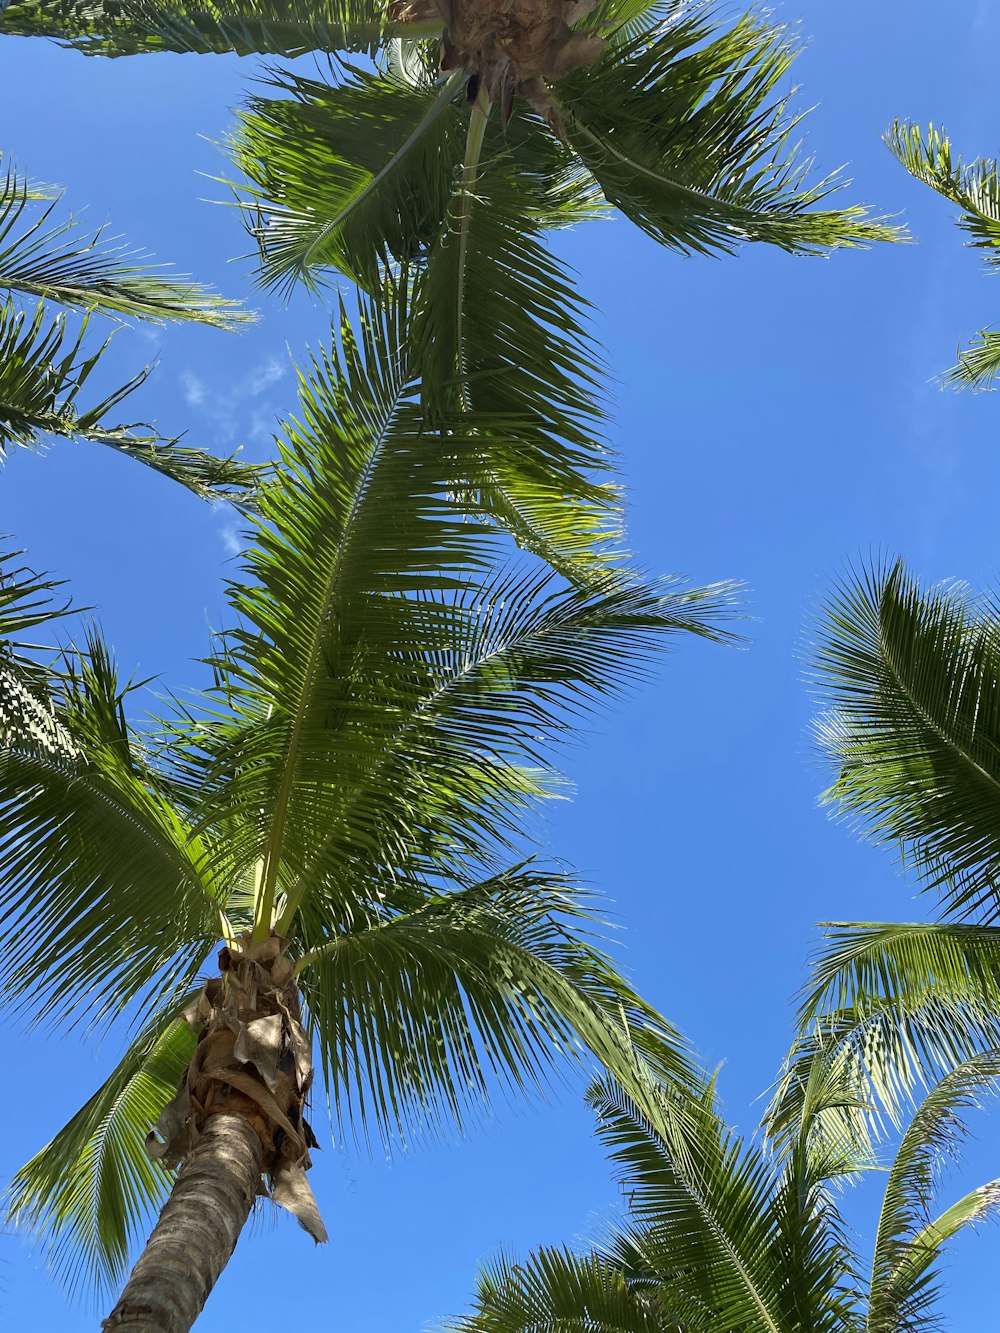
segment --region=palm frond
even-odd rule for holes
[[[902,165],[915,177],[962,210],[958,225],[970,238],[968,245],[979,250],[988,266],[1000,263],[1000,174],[996,159],[980,158],[968,163],[955,153],[945,132],[931,124],[924,132],[918,124],[896,120],[886,133],[884,141]],[[958,362],[946,375],[945,382],[954,387],[990,388],[1000,366],[1000,335],[986,329],[960,354]]]
[[[273,74],[266,95],[252,96],[238,115],[238,129],[230,142],[230,159],[251,185],[241,193],[246,221],[260,249],[260,282],[288,297],[297,281],[315,289],[335,270],[371,291],[379,290],[385,265],[410,263],[437,238],[453,187],[451,178],[461,162],[463,136],[455,105],[462,86],[454,77],[437,89],[429,82],[417,85],[390,74],[347,68],[332,84],[288,72]]]
[[[87,317],[74,332],[62,316],[52,317],[41,302],[30,315],[8,303],[0,303],[0,459],[11,446],[38,448],[51,436],[101,443],[156,470],[204,498],[218,498],[251,505],[256,491],[269,475],[266,468],[241,463],[235,455],[224,459],[150,434],[145,427],[107,421],[108,416],[147,378],[148,368],[116,388],[101,400],[85,408],[79,400],[91,375],[104,360],[111,341],[87,348]]]
[[[243,624],[228,637],[217,662],[221,691],[236,704],[236,716],[205,733],[220,776],[218,808],[198,754],[194,777],[206,827],[237,798],[240,809],[257,812],[240,835],[246,866],[262,859],[261,931],[276,910],[284,929],[315,887],[328,893],[330,876],[343,887],[358,854],[402,870],[417,851],[441,855],[443,865],[472,854],[510,828],[509,812],[538,790],[522,769],[561,728],[563,709],[621,685],[655,638],[683,628],[722,638],[731,589],[691,590],[647,586],[620,573],[585,588],[558,590],[550,578],[521,574],[494,579],[486,571],[492,548],[491,531],[464,513],[452,490],[482,438],[463,432],[464,416],[442,437],[426,434],[417,381],[399,353],[392,312],[371,309],[355,341],[346,323],[339,343],[302,378],[303,422],[291,426],[276,482],[265,490],[247,569],[251,582],[234,588],[231,601]]]
[[[72,217],[59,221],[54,219],[58,198],[39,209],[32,208],[37,195],[9,168],[0,189],[0,287],[30,297],[54,301],[65,306],[112,315],[136,316],[151,322],[186,321],[233,329],[254,320],[236,301],[226,300],[188,279],[169,281],[149,266],[146,255],[105,239],[105,228],[81,234],[77,220]]]
[[[195,1032],[183,1018],[175,1017],[185,1005],[180,999],[167,1014],[159,1014],[134,1041],[105,1083],[42,1150],[17,1171],[6,1194],[7,1216],[11,1223],[44,1239],[51,1268],[73,1289],[88,1283],[107,1290],[120,1283],[127,1271],[130,1246],[142,1233],[170,1187],[170,1176],[159,1162],[149,1159],[144,1146],[150,1128],[175,1092],[194,1049]]]
[[[525,1261],[517,1262],[502,1254],[480,1269],[472,1312],[442,1325],[452,1333],[555,1333],[659,1333],[664,1329],[654,1296],[629,1284],[618,1269],[596,1254],[577,1255],[567,1249],[546,1247],[532,1253]]]
[[[1000,264],[1000,178],[996,160],[983,158],[967,163],[954,153],[946,133],[932,124],[924,131],[915,123],[896,120],[884,136],[887,146],[909,173],[962,210],[959,226],[970,236],[969,246],[983,251],[983,258],[989,264]]]
[[[67,655],[60,670],[50,668],[44,681],[6,674],[0,717],[0,911],[5,940],[0,988],[33,1023],[45,1021],[62,1026],[85,1019],[99,1024],[139,997],[153,1004],[158,994],[184,983],[220,930],[217,905],[203,878],[204,849],[161,793],[124,719],[123,700],[126,693],[104,644],[91,632],[85,650]],[[77,1004],[81,993],[88,997],[86,1012]]]
[[[890,1169],[876,1235],[869,1299],[868,1333],[911,1333],[934,1325],[932,1306],[936,1298],[934,1265],[943,1244],[963,1226],[987,1216],[1000,1201],[1000,1187],[995,1183],[974,1191],[936,1220],[930,1214],[936,1193],[938,1168],[942,1156],[955,1156],[965,1132],[963,1114],[979,1104],[980,1095],[993,1088],[1000,1073],[1000,1051],[988,1051],[961,1064],[931,1090],[908,1126]]]
[[[422,396],[433,423],[466,410],[484,436],[477,468],[467,479],[482,508],[511,531],[520,544],[566,572],[612,550],[618,538],[618,495],[607,479],[612,457],[600,438],[603,366],[586,327],[586,312],[567,274],[544,247],[543,232],[594,215],[598,203],[591,184],[570,154],[535,117],[518,116],[505,131],[489,123],[480,165],[461,164],[469,110],[458,103],[455,79],[438,89],[385,74],[351,71],[338,87],[287,75],[277,81],[279,95],[252,99],[231,148],[234,161],[252,185],[245,210],[261,251],[261,281],[286,291],[298,279],[317,286],[331,270],[346,274],[375,294],[398,265],[414,277],[411,354],[423,380]]]
[[[996,910],[995,884],[1000,871],[1000,626],[992,606],[960,586],[923,589],[899,562],[859,569],[836,589],[823,612],[811,661],[823,698],[833,711],[818,724],[819,742],[839,767],[839,777],[825,799],[850,818],[874,841],[900,847],[929,886],[941,894],[951,911]]]
[[[831,208],[823,206],[842,184],[833,177],[817,180],[792,139],[801,118],[788,113],[787,99],[778,92],[796,53],[786,34],[749,14],[720,34],[715,7],[697,3],[656,27],[639,32],[627,46],[612,45],[601,59],[559,82],[555,98],[570,140],[608,199],[657,241],[681,252],[731,253],[748,241],[763,241],[795,253],[823,253],[834,248],[898,239],[900,232],[858,207]]]
[[[347,894],[344,873],[365,847],[378,846],[383,863],[403,868],[415,854],[432,856],[445,866],[459,853],[476,858],[484,847],[516,837],[524,802],[538,795],[537,781],[526,787],[523,764],[543,768],[552,745],[587,707],[642,675],[645,657],[656,638],[679,631],[725,636],[717,617],[727,612],[727,590],[687,590],[613,582],[604,590],[555,589],[550,576],[506,576],[453,600],[443,627],[451,640],[406,661],[403,680],[382,671],[381,697],[373,694],[363,714],[356,709],[322,745],[327,797],[298,880],[289,887],[285,925],[296,907],[306,911],[313,896],[321,905],[334,882]]]
[[[293,0],[226,0],[222,3],[185,3],[181,0],[153,3],[137,0],[124,7],[112,0],[11,0],[0,22],[0,30],[15,36],[43,36],[91,55],[120,56],[160,52],[298,56],[309,52],[374,51],[389,31],[427,37],[440,30],[441,23],[390,23],[387,6],[363,0],[324,0],[319,4]]]
[[[700,1313],[692,1326],[707,1333],[746,1327],[776,1333],[783,1328],[805,1326],[832,1331],[850,1327],[852,1256],[827,1243],[822,1217],[804,1231],[801,1224],[814,1199],[801,1201],[796,1216],[791,1219],[772,1166],[755,1147],[743,1144],[720,1120],[709,1095],[682,1122],[653,1122],[614,1083],[602,1082],[591,1092],[591,1102],[598,1114],[598,1135],[618,1165],[631,1216],[641,1230],[641,1251],[646,1265],[657,1273],[663,1323],[685,1326],[695,1310]]]
[[[639,999],[578,927],[589,916],[565,879],[527,864],[481,882],[442,891],[426,888],[423,901],[408,911],[374,913],[310,949],[298,963],[299,979],[312,1017],[336,1121],[367,1134],[376,1129],[385,1143],[436,1134],[478,1115],[500,1089],[522,1094],[547,1083],[554,1062],[594,1057],[640,1095],[652,1077],[685,1091],[702,1078],[679,1036]]]

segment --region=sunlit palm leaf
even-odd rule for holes
[[[544,1329],[552,1333],[662,1333],[665,1327],[655,1297],[630,1285],[620,1270],[597,1255],[577,1255],[566,1249],[544,1248],[533,1253],[521,1263],[502,1255],[480,1269],[472,1312],[449,1322],[444,1326],[455,1333],[532,1333]]]
[[[524,803],[538,793],[537,783],[525,784],[523,764],[542,766],[553,742],[587,702],[600,700],[609,690],[611,659],[619,662],[618,689],[642,671],[642,657],[660,635],[684,631],[716,636],[727,610],[728,589],[684,590],[612,582],[604,591],[557,590],[547,576],[508,577],[455,601],[447,625],[450,643],[441,643],[430,662],[408,661],[403,679],[393,679],[382,669],[381,699],[376,693],[365,713],[348,718],[323,744],[329,776],[323,789],[331,794],[331,779],[340,778],[342,795],[325,803],[299,879],[289,889],[289,903],[304,904],[316,893],[321,903],[334,884],[351,897],[345,874],[365,846],[379,846],[386,864],[404,867],[413,854],[433,855],[444,865],[459,852],[471,853],[493,840],[516,836]],[[345,765],[360,752],[362,735],[381,738],[366,770]]]
[[[377,1129],[385,1141],[417,1139],[474,1119],[500,1090],[529,1091],[550,1081],[553,1061],[594,1057],[634,1087],[638,1053],[656,1076],[690,1087],[700,1077],[681,1041],[617,976],[608,959],[585,940],[575,922],[583,913],[565,876],[544,873],[528,865],[477,884],[445,892],[428,889],[421,905],[400,914],[383,913],[382,919],[349,927],[311,950],[300,963],[300,980],[311,1012],[338,1122],[366,1135]]]
[[[1000,173],[995,159],[980,158],[967,163],[955,153],[945,132],[929,125],[925,133],[918,124],[895,121],[885,137],[888,147],[910,173],[962,210],[958,225],[970,236],[969,245],[981,251],[987,265],[1000,264]],[[957,365],[948,372],[946,380],[956,387],[989,388],[1000,368],[1000,334],[986,330],[980,333],[961,354]]]
[[[334,84],[287,73],[274,76],[267,96],[253,95],[238,116],[239,128],[231,143],[231,159],[252,185],[245,197],[249,224],[260,248],[262,284],[287,296],[298,280],[314,288],[339,271],[372,292],[381,286],[384,263],[410,263],[438,237],[454,185],[451,178],[461,162],[464,137],[454,105],[461,92],[461,81],[452,78],[443,87],[415,86],[391,75],[348,69]]]
[[[488,126],[482,168],[467,179],[460,168],[469,111],[457,104],[454,78],[441,89],[411,84],[393,76],[354,72],[337,88],[289,75],[277,83],[283,97],[252,99],[232,147],[235,162],[251,182],[250,222],[261,248],[263,282],[284,288],[299,278],[316,285],[331,271],[346,273],[371,291],[379,291],[388,268],[401,264],[416,275],[412,351],[432,418],[439,421],[457,407],[472,414],[485,439],[476,468],[465,477],[483,507],[523,545],[566,573],[615,543],[618,496],[606,480],[611,457],[600,438],[602,365],[585,327],[585,312],[566,273],[544,247],[543,232],[594,215],[597,197],[571,156],[534,117],[517,117],[502,135],[496,123]],[[503,437],[491,444],[486,418]]]
[[[598,1134],[618,1166],[635,1227],[628,1232],[631,1243],[639,1247],[645,1267],[659,1276],[658,1298],[664,1323],[685,1327],[695,1312],[694,1326],[710,1333],[741,1327],[772,1332],[803,1325],[832,1332],[850,1326],[854,1260],[834,1228],[835,1210],[820,1205],[815,1189],[801,1195],[785,1186],[764,1154],[741,1141],[723,1125],[709,1097],[698,1112],[676,1126],[669,1121],[653,1124],[611,1083],[601,1083],[590,1096],[598,1115]]]
[[[901,563],[863,568],[843,582],[830,599],[820,623],[812,660],[824,700],[834,711],[819,724],[820,743],[839,768],[839,776],[826,798],[837,810],[855,819],[874,841],[901,847],[928,884],[943,896],[951,912],[996,908],[1000,855],[1000,623],[990,604],[960,586],[922,589]]]
[[[611,47],[599,61],[569,76],[557,85],[557,102],[571,142],[611,202],[658,241],[682,252],[731,252],[747,241],[763,241],[792,252],[812,253],[892,239],[898,233],[856,207],[821,208],[839,186],[833,178],[814,180],[810,162],[801,160],[792,137],[798,124],[779,91],[796,52],[782,32],[749,15],[721,34],[715,9],[696,4],[653,29],[639,33],[628,47]]]
[[[876,1235],[869,1299],[868,1333],[898,1333],[930,1326],[937,1293],[935,1263],[944,1244],[963,1226],[984,1218],[1000,1204],[1000,1181],[979,1188],[937,1219],[933,1215],[941,1157],[954,1156],[965,1133],[964,1114],[978,1105],[983,1094],[993,1089],[1000,1072],[1000,1051],[989,1051],[962,1064],[933,1088],[909,1124],[889,1172]]]
[[[56,1135],[53,1140],[18,1171],[7,1192],[8,1216],[16,1225],[45,1238],[49,1259],[56,1273],[72,1287],[93,1283],[103,1288],[118,1285],[127,1270],[130,1244],[138,1238],[170,1187],[170,1175],[144,1151],[146,1134],[176,1090],[193,1051],[196,1034],[185,1020],[173,1017],[184,1006],[181,1000],[170,1015],[159,1015],[132,1044],[115,1070],[101,1088]]]
[[[16,683],[20,707],[0,709],[0,913],[6,942],[0,987],[33,1022],[102,1022],[148,990],[152,996],[190,972],[219,931],[217,908],[199,873],[200,846],[160,794],[124,721],[122,702],[125,692],[104,646],[93,635],[83,656],[68,658],[60,674],[50,673],[47,698],[21,676]],[[80,994],[88,996],[87,1009],[77,1007]]]
[[[383,865],[403,867],[420,845],[440,856],[509,830],[508,804],[522,805],[524,781],[514,765],[535,759],[565,700],[605,691],[607,677],[628,678],[620,653],[641,651],[661,633],[681,629],[720,635],[732,589],[676,590],[609,575],[603,584],[559,593],[542,578],[521,576],[494,582],[481,569],[493,539],[457,505],[451,487],[481,448],[481,433],[468,434],[467,413],[445,435],[427,434],[417,383],[399,350],[393,314],[368,312],[357,345],[345,323],[340,344],[303,379],[303,421],[289,429],[279,479],[264,492],[256,545],[246,562],[252,583],[232,591],[244,627],[233,633],[217,666],[223,686],[246,713],[215,731],[220,804],[258,812],[240,837],[247,865],[263,857],[263,893],[270,908],[287,893],[281,921],[290,920],[312,887],[333,871],[342,884],[355,856],[377,849]],[[212,824],[214,797],[197,781],[203,823]]]
[[[828,945],[818,954],[799,1014],[800,1032],[765,1121],[774,1140],[783,1145],[796,1133],[816,1066],[839,1067],[854,1094],[827,1108],[824,1129],[828,1138],[840,1133],[863,1144],[871,1121],[884,1113],[898,1127],[920,1089],[932,1086],[943,1074],[1000,1043],[998,992],[1000,985],[1000,945],[996,928],[939,923],[857,923],[830,929]]]

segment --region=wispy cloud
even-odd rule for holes
[[[239,515],[230,505],[220,505],[218,512],[222,521],[219,530],[219,536],[226,554],[230,556],[236,556],[242,553],[246,545],[246,535],[240,524]]]
[[[191,433],[202,435],[199,444],[217,453],[227,452],[243,444],[254,446],[256,455],[272,441],[279,409],[275,403],[268,401],[267,395],[287,374],[288,366],[275,355],[269,355],[236,381],[220,388],[186,368],[180,376],[180,383],[186,404],[195,411],[201,424]],[[224,507],[221,511],[220,541],[229,556],[239,555],[245,544],[238,517],[232,509]]]
[[[206,393],[204,383],[189,371],[185,371],[181,377],[181,382],[184,393],[185,402],[191,407],[201,406],[205,400]]]
[[[255,371],[249,383],[249,393],[255,397],[259,396],[283,378],[286,372],[286,366],[276,358],[270,357],[266,363]]]

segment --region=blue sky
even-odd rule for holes
[[[876,549],[902,553],[924,578],[993,582],[997,568],[1000,406],[991,396],[954,396],[934,384],[961,339],[998,318],[1000,297],[954,229],[948,207],[910,180],[879,143],[894,115],[942,122],[967,155],[1000,152],[999,11],[985,0],[939,3],[781,0],[774,13],[800,29],[806,48],[796,68],[810,149],[824,169],[849,162],[853,196],[906,218],[917,244],[802,261],[756,247],[735,260],[684,260],[658,249],[622,220],[594,225],[561,240],[562,251],[579,272],[617,381],[616,440],[630,497],[632,545],[648,570],[747,581],[749,645],[741,651],[680,641],[649,684],[595,724],[565,759],[577,798],[553,811],[545,842],[612,900],[619,954],[638,987],[722,1069],[721,1091],[733,1122],[751,1129],[790,1035],[790,1006],[821,919],[900,919],[928,913],[888,858],[858,843],[816,805],[826,776],[809,739],[810,698],[802,676],[811,614],[846,561]],[[65,184],[73,208],[259,308],[262,322],[238,338],[203,330],[122,332],[117,347],[123,368],[160,357],[140,413],[206,447],[265,452],[275,418],[294,405],[290,356],[323,338],[328,312],[301,297],[286,310],[254,292],[237,212],[201,201],[225,198],[218,142],[255,70],[249,61],[176,57],[94,61],[47,45],[7,39],[0,45],[1,145],[32,176]],[[574,1084],[544,1107],[502,1109],[480,1135],[392,1160],[330,1145],[312,1175],[332,1241],[320,1251],[284,1216],[245,1237],[198,1327],[227,1328],[234,1302],[280,1298],[283,1314],[358,1333],[417,1330],[466,1304],[477,1262],[497,1250],[581,1238],[617,1198]],[[141,470],[98,451],[61,445],[44,458],[19,455],[5,465],[0,526],[97,609],[123,664],[181,691],[199,678],[194,659],[221,618],[220,585],[239,525]],[[97,1084],[116,1052],[23,1035],[5,1031],[17,1094],[0,1106],[0,1175],[6,1176],[51,1135]],[[95,1325],[86,1303],[67,1306],[36,1255],[14,1237],[1,1242],[0,1309],[6,1318],[73,1333]],[[949,1270],[947,1326],[978,1330],[1000,1239],[989,1230],[963,1241]],[[981,1118],[972,1152],[973,1173],[997,1175],[995,1122]],[[305,1280],[286,1291],[292,1264]]]

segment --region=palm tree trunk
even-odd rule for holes
[[[119,1301],[102,1328],[117,1333],[188,1333],[235,1247],[254,1200],[262,1174],[262,1141],[252,1122],[243,1116],[220,1112],[209,1117],[201,1137],[187,1157],[146,1246],[136,1264]]]

